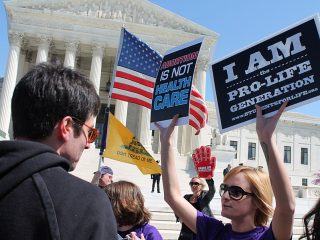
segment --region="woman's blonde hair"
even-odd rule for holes
[[[267,224],[270,217],[272,217],[273,212],[272,201],[273,194],[271,185],[269,177],[260,167],[260,169],[247,166],[237,166],[229,171],[224,178],[224,182],[231,177],[240,173],[243,173],[245,177],[249,183],[251,188],[251,192],[255,195],[253,197],[257,207],[254,221],[256,226],[263,226]]]
[[[198,176],[193,176],[190,181],[190,182],[194,179],[198,179],[200,181],[202,188],[203,189],[207,187],[207,183],[206,183],[205,179],[201,178]]]

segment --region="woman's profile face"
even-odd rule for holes
[[[242,219],[252,218],[253,223],[256,210],[257,209],[254,202],[254,196],[244,194],[246,193],[252,193],[251,187],[244,174],[240,172],[236,175],[230,176],[225,180],[224,185],[225,187],[223,191],[221,191],[221,204],[222,206],[221,215],[228,218],[232,220],[244,218]]]

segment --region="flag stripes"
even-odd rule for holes
[[[116,77],[129,80],[130,81],[134,82],[143,86],[145,86],[149,87],[153,89],[155,85],[155,78],[150,77],[137,72],[126,69],[118,65],[116,73]],[[135,75],[137,74],[138,76]]]
[[[111,98],[117,99],[141,105],[150,109],[152,102],[153,91],[158,70],[162,60],[162,56],[137,37],[123,28],[121,32],[117,63],[115,71],[115,76],[111,92]]]
[[[141,73],[138,73],[132,70],[126,69],[120,66],[117,66],[115,80],[113,85],[111,97],[117,99],[141,105],[150,109],[152,102],[153,91],[155,83],[155,78],[150,77]]]
[[[113,98],[132,103],[143,106],[147,108],[151,109],[151,101],[149,104],[148,101],[145,101],[140,98],[142,97],[138,97],[134,96],[132,97],[127,95],[127,96],[122,94],[118,94],[114,93]],[[136,95],[131,93],[130,95]]]
[[[189,106],[189,125],[196,129],[196,135],[198,135],[200,131],[200,129],[204,127],[208,120],[208,111],[204,100],[197,89],[193,86],[192,87]]]

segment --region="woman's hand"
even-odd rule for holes
[[[158,128],[160,132],[160,137],[161,143],[165,143],[169,144],[170,142],[171,136],[173,132],[177,121],[179,117],[179,114],[176,114],[173,118],[169,126],[166,128],[161,127],[157,122],[155,124]]]
[[[280,108],[274,116],[267,118],[266,118],[262,115],[262,111],[260,106],[256,105],[257,116],[256,117],[256,131],[258,135],[260,141],[271,139],[273,133],[275,129],[277,124],[280,117],[287,105],[288,101],[287,101],[283,103]]]
[[[130,234],[126,235],[126,238],[124,239],[129,240],[145,240],[143,233],[141,234],[140,239],[137,235],[136,232],[131,232]]]

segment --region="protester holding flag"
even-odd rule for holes
[[[172,146],[172,134],[179,115],[175,116],[168,128],[163,128],[157,124],[161,134],[161,162],[165,200],[179,217],[196,235],[196,239],[202,239],[206,240],[215,239],[253,239],[257,240],[284,239],[291,239],[293,226],[293,220],[295,205],[294,195],[291,187],[289,178],[277,147],[273,133],[280,117],[286,106],[287,102],[285,102],[277,113],[273,117],[267,118],[263,117],[261,108],[257,106],[256,130],[267,161],[269,176],[260,169],[256,169],[251,167],[241,166],[236,167],[231,170],[226,177],[220,187],[220,191],[222,208],[221,212],[222,216],[230,219],[231,223],[225,224],[211,217],[207,216],[194,208],[181,196],[178,179],[175,167],[174,156],[174,152]],[[272,189],[275,197],[275,207],[272,222],[269,227],[266,226],[273,212],[272,203]]]
[[[150,212],[145,208],[144,203],[144,198],[139,187],[132,182],[124,181],[118,181],[111,184],[106,187],[105,191],[110,199],[111,203],[116,219],[118,227],[118,233],[122,238],[127,239],[132,239],[131,233],[134,232],[135,237],[133,239],[159,240],[163,239],[158,230],[153,226],[149,224],[151,217]]]

